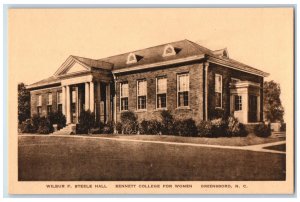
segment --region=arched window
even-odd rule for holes
[[[134,53],[130,53],[127,58],[127,62],[125,63],[129,64],[136,63],[137,62],[137,58],[135,54]]]
[[[176,55],[176,52],[173,46],[169,45],[168,45],[164,48],[163,57],[169,56]]]

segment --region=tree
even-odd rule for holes
[[[27,119],[30,118],[30,94],[26,87],[24,83],[19,83],[18,86],[18,119],[19,123],[21,123]]]
[[[284,113],[284,109],[281,102],[280,97],[281,92],[280,85],[272,80],[270,81],[266,81],[265,80],[263,89],[264,97],[264,116],[265,120],[272,122],[278,122],[276,121],[284,122],[283,117]]]

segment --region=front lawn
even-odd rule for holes
[[[286,159],[285,154],[279,154],[249,151],[226,149],[201,147],[135,142],[119,141],[91,138],[48,136],[19,136],[18,155],[18,176],[20,181],[97,181],[126,180],[137,181],[142,180],[146,181],[159,180],[169,181],[180,180],[233,180],[285,180],[285,163]]]
[[[271,137],[273,136],[266,138],[258,137],[254,134],[250,134],[246,137],[220,137],[216,138],[198,137],[184,137],[180,136],[160,135],[93,135],[91,136],[109,137],[123,139],[131,139],[138,140],[155,141],[176,142],[185,143],[204,144],[213,145],[234,146],[244,146],[262,144],[286,140],[285,139],[284,137]]]

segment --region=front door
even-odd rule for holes
[[[257,96],[253,95],[249,95],[249,104],[248,119],[249,122],[257,122]]]

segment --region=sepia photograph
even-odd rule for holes
[[[74,194],[91,193],[235,193],[293,193],[294,187],[294,13],[294,7],[276,8],[255,8],[37,8],[8,8],[8,54],[10,113],[9,130],[9,189],[12,194],[29,193],[70,193]]]

